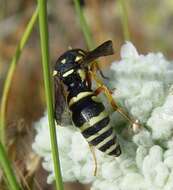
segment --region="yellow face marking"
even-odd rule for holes
[[[55,69],[53,72],[53,77],[57,75],[58,73]]]
[[[90,137],[87,138],[87,141],[90,142],[96,138],[101,135],[105,132],[109,130],[111,127],[109,123],[107,126],[106,126],[95,134],[90,136]],[[91,127],[92,129],[92,126]]]
[[[86,75],[85,71],[84,71],[80,69],[79,68],[78,73],[83,82],[86,78]]]
[[[63,64],[65,64],[66,63],[66,59],[64,59],[60,62]]]
[[[98,148],[98,149],[102,147],[104,145],[111,140],[115,138],[115,136],[113,132],[111,135],[106,138],[97,145],[96,144],[96,148]]]
[[[79,62],[82,58],[82,56],[78,56],[75,58],[75,62]]]
[[[69,102],[69,106],[71,106],[75,103],[79,101],[81,99],[88,96],[93,94],[93,92],[83,92],[79,93],[76,97],[71,98]]]
[[[68,71],[63,74],[63,77],[66,77],[74,72],[74,69],[72,69]]]
[[[88,121],[81,126],[80,128],[81,132],[82,132],[90,127],[92,127],[92,126],[100,121],[108,116],[108,113],[105,111],[101,112],[98,116],[93,117]]]

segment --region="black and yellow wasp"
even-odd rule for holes
[[[110,124],[110,119],[108,114],[105,109],[104,105],[98,99],[97,95],[102,91],[107,95],[108,99],[115,110],[121,113],[131,122],[133,122],[117,105],[112,98],[110,91],[107,88],[95,75],[98,68],[101,73],[101,70],[97,66],[94,61],[96,59],[103,56],[112,55],[113,53],[112,41],[106,41],[98,47],[92,51],[85,51],[81,49],[72,49],[67,51],[62,55],[58,59],[55,66],[53,76],[54,74],[55,92],[55,117],[58,123],[61,122],[65,106],[67,105],[71,113],[71,118],[74,125],[79,128],[82,134],[85,138],[89,144],[95,147],[101,151],[109,155],[115,156],[119,156],[121,154],[121,150],[116,138],[115,132]],[[92,81],[93,77],[98,85],[98,87],[94,92],[91,87]]]

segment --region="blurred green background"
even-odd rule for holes
[[[53,187],[46,184],[46,172],[42,169],[39,158],[32,152],[31,145],[34,139],[34,134],[33,123],[43,115],[45,106],[44,88],[43,83],[41,61],[38,24],[37,24],[23,52],[16,69],[9,95],[7,111],[7,137],[10,157],[14,162],[17,173],[26,189],[50,189]],[[124,0],[128,16],[128,23],[130,36],[130,40],[134,43],[140,53],[155,52],[161,51],[168,59],[173,59],[173,41],[172,37],[173,29],[173,1],[169,0]],[[1,96],[4,82],[11,59],[15,52],[16,47],[22,35],[27,23],[31,16],[36,6],[36,1],[30,0],[14,0],[12,1],[0,0],[0,94]],[[115,55],[102,60],[102,65],[107,66],[114,60],[120,58],[120,47],[125,41],[123,34],[122,20],[124,18],[119,0],[84,0],[80,1],[93,36],[95,43],[99,44],[106,40],[110,39],[114,42]],[[84,38],[79,25],[79,20],[76,15],[73,2],[72,0],[52,0],[48,2],[48,14],[50,45],[50,54],[52,67],[56,60],[69,46],[87,49]],[[78,184],[67,183],[65,189],[88,189],[88,187]],[[2,173],[0,173],[0,189],[6,189],[2,179]]]

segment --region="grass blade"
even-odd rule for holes
[[[21,190],[19,183],[18,183],[13,171],[13,169],[12,169],[10,161],[9,162],[8,157],[2,144],[1,142],[0,144],[0,164],[4,172],[7,179],[8,184],[10,188],[10,190]]]
[[[85,18],[82,8],[81,8],[79,0],[74,0],[74,2],[76,13],[79,19],[80,26],[84,35],[85,40],[87,45],[90,50],[94,48],[95,46],[92,36],[90,29]]]
[[[2,97],[1,101],[0,114],[0,139],[3,144],[5,144],[5,135],[6,117],[6,112],[8,96],[11,84],[16,67],[18,61],[21,55],[22,51],[30,36],[36,21],[38,16],[38,10],[36,9],[31,18],[28,24],[20,41],[16,49],[16,51],[14,56],[12,59],[9,69],[7,73],[7,76],[4,85]]]
[[[49,64],[49,56],[48,37],[48,32],[47,13],[47,1],[45,0],[38,0],[39,12],[39,21],[40,35],[41,43],[42,59],[43,71],[45,87],[45,91],[47,104],[48,114],[49,125],[51,141],[52,155],[54,164],[54,168],[56,184],[56,189],[59,190],[63,190],[63,184],[61,175],[61,171],[60,166],[58,149],[57,145],[57,141],[55,125],[54,116],[53,103],[52,88],[52,84],[50,71]]]
[[[125,40],[129,41],[130,39],[130,35],[128,21],[128,17],[126,5],[124,0],[119,0],[119,1],[121,8],[121,17],[123,30],[124,40]]]

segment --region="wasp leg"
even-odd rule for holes
[[[139,121],[137,120],[135,120],[128,115],[122,108],[120,108],[114,100],[112,96],[111,91],[105,86],[103,85],[99,87],[95,90],[95,95],[97,95],[102,92],[104,92],[108,99],[108,100],[115,111],[119,112],[122,116],[128,120],[132,126],[134,132],[137,132],[139,130],[140,126]]]
[[[132,126],[134,132],[137,132],[139,130],[140,126],[139,121],[137,120],[135,120],[128,115],[123,109],[119,107],[115,101],[112,96],[112,93],[103,83],[96,75],[96,68],[93,67],[92,70],[89,71],[92,76],[96,82],[97,83],[97,87],[98,87],[95,91],[95,95],[97,95],[102,92],[104,92],[107,97],[109,102],[115,111],[119,112],[122,116],[128,120]]]
[[[89,71],[87,72],[90,74],[91,78],[93,78],[95,80],[98,87],[101,86],[103,86],[104,85],[102,81],[103,80],[100,80],[97,76],[96,72],[98,71],[96,70],[100,70],[101,71],[97,63],[98,62],[93,62],[91,66]]]
[[[109,77],[105,76],[101,69],[100,68],[98,64],[98,62],[96,62],[95,65],[96,68],[99,72],[102,78],[107,79],[108,81]]]
[[[93,157],[94,163],[94,176],[98,175],[97,174],[97,159],[95,153],[94,147],[93,146],[89,144],[89,147]]]
[[[91,88],[92,84],[92,77],[90,72],[87,72],[86,75],[86,80],[89,88]]]

